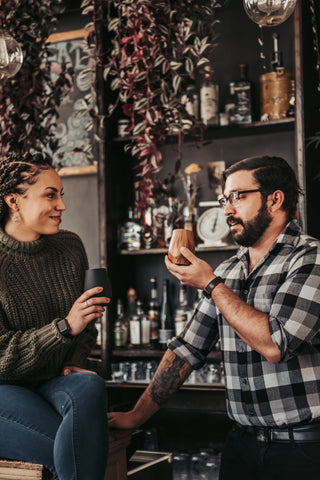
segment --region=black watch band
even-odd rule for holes
[[[72,337],[70,333],[70,327],[68,322],[65,318],[58,321],[57,322],[57,327],[60,334],[67,338],[71,338]]]
[[[203,293],[207,298],[211,298],[211,294],[213,290],[218,284],[223,283],[223,281],[221,277],[218,276],[216,277],[208,283],[208,285],[203,289]]]

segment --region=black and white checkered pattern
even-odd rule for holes
[[[196,369],[201,367],[206,360],[206,356],[220,337],[226,376],[226,391],[227,409],[229,417],[243,425],[270,426],[279,426],[298,423],[320,417],[320,242],[302,233],[293,220],[278,238],[268,253],[248,275],[248,257],[247,248],[240,247],[237,254],[224,262],[215,270],[215,274],[222,277],[226,285],[251,306],[269,315],[270,331],[274,342],[281,352],[281,362],[272,364],[246,344],[233,330],[222,316],[213,301],[202,297],[193,316],[183,333],[168,345],[178,356],[183,358]]]

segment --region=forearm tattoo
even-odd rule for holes
[[[192,369],[188,363],[178,357],[172,352],[167,352],[153,378],[148,390],[151,398],[154,402],[160,406],[164,404],[175,391],[177,391],[182,384],[192,371]]]

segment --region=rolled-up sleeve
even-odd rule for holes
[[[197,369],[201,368],[205,362],[208,354],[219,338],[217,319],[217,310],[213,301],[203,297],[200,301],[192,317],[181,334],[173,339],[168,346],[176,355],[189,363],[192,368]]]
[[[301,352],[301,348],[306,348],[306,344],[310,349],[315,341],[319,345],[320,320],[320,265],[319,250],[311,245],[308,249],[298,253],[291,260],[286,278],[282,285],[278,289],[271,308],[269,318],[271,335],[274,342],[279,349],[281,353],[282,360],[286,360]]]

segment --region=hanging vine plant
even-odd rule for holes
[[[162,167],[162,157],[160,149],[169,134],[176,133],[179,138],[178,143],[180,148],[185,135],[191,135],[197,139],[201,138],[203,126],[187,109],[181,101],[181,96],[188,86],[195,85],[196,78],[205,63],[209,63],[210,54],[215,45],[216,39],[214,29],[216,21],[215,10],[221,2],[214,0],[200,0],[196,2],[188,0],[96,0],[96,4],[103,5],[104,21],[110,36],[110,46],[104,66],[104,77],[113,91],[117,92],[116,100],[109,106],[108,113],[109,117],[122,106],[123,113],[131,120],[128,132],[130,139],[126,147],[137,160],[136,168],[140,195],[140,210],[153,203],[154,184],[153,177]],[[85,0],[82,5],[85,13],[94,12],[94,0]],[[181,147],[179,150],[175,170],[179,172],[181,157]],[[96,61],[104,62],[101,58]]]
[[[37,152],[42,152],[44,146],[49,145],[51,149],[57,148],[52,128],[58,115],[57,108],[66,88],[70,86],[66,69],[64,66],[55,82],[51,80],[49,54],[45,41],[53,31],[60,15],[64,11],[63,0],[7,0],[1,4],[0,17],[0,25],[8,31],[22,47],[24,59],[21,69],[14,77],[1,81],[0,86],[0,160],[10,151],[18,154],[33,150]]]

